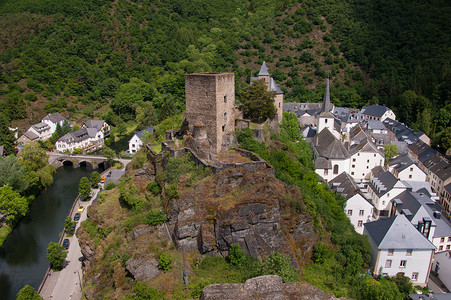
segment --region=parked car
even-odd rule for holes
[[[69,239],[64,239],[62,245],[65,250],[66,250],[68,249],[70,244]]]
[[[80,213],[76,212],[78,213],[75,213],[73,220],[76,221],[78,221],[80,218]]]
[[[105,175],[103,178],[102,176],[100,183],[104,183],[106,179]]]
[[[84,211],[85,207],[83,206],[79,206],[78,211],[80,213]]]

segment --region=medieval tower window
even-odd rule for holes
[[[226,127],[225,123],[222,127],[222,132],[225,132],[225,127]]]
[[[228,102],[227,101],[227,96],[224,96],[224,103]]]
[[[224,119],[226,122],[227,118],[227,112],[225,112],[224,115]]]

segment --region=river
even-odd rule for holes
[[[80,179],[84,176],[88,176],[92,170],[85,167],[75,168],[71,166],[65,166],[58,169],[54,179],[54,183],[49,187],[41,192],[32,203],[29,214],[20,221],[18,225],[12,232],[0,249],[0,299],[11,300],[16,298],[16,294],[23,286],[27,284],[33,287],[37,290],[49,265],[46,255],[46,250],[50,241],[58,242],[60,234],[63,228],[65,218],[69,213],[78,192],[78,186]]]

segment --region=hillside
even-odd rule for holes
[[[249,1],[158,1],[25,1],[4,0],[0,4],[0,33],[0,108],[5,118],[1,123],[18,126],[22,132],[48,112],[61,111],[74,120],[93,116],[104,119],[114,125],[134,119],[137,107],[144,102],[151,102],[161,120],[184,110],[184,73],[205,71],[232,71],[236,73],[238,97],[243,85],[259,68],[262,61],[267,61],[272,75],[286,92],[286,101],[321,101],[324,79],[329,75],[332,80],[331,96],[334,103],[356,107],[377,102],[389,105],[402,120],[436,138],[436,142],[443,142],[445,129],[450,126],[450,109],[449,105],[450,75],[449,25],[450,7],[446,1],[439,0],[432,3],[420,1],[404,1],[393,3],[366,1]]]

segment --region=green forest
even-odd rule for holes
[[[184,73],[235,71],[238,100],[246,83],[257,73],[262,62],[266,61],[272,75],[285,91],[285,101],[321,102],[326,77],[331,76],[331,101],[340,106],[360,107],[374,103],[385,104],[394,110],[399,119],[415,129],[424,131],[434,139],[434,145],[444,151],[449,147],[451,138],[450,75],[450,4],[443,0],[427,1],[385,1],[265,0],[241,1],[169,0],[104,1],[2,0],[0,6],[0,143],[12,152],[13,140],[6,127],[12,125],[24,130],[41,119],[45,114],[59,111],[76,121],[89,117],[100,118],[115,126],[124,122],[134,122],[142,105],[155,112],[156,118],[138,118],[151,125],[184,111]]]

